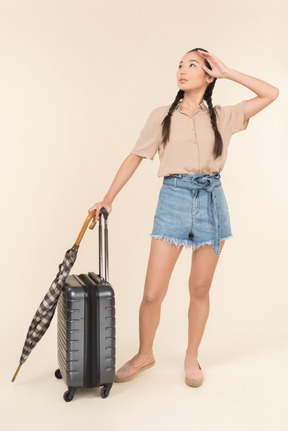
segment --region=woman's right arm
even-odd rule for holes
[[[140,164],[143,158],[140,156],[130,153],[125,159],[121,165],[108,191],[104,197],[102,201],[96,203],[87,211],[90,212],[96,209],[96,213],[93,218],[97,223],[99,216],[99,212],[103,206],[107,211],[109,215],[112,210],[112,203],[114,199],[130,178]]]

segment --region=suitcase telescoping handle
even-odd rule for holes
[[[105,282],[109,282],[109,266],[108,243],[108,225],[107,221],[108,217],[108,211],[102,206],[99,213],[99,275],[102,280],[103,278],[103,257],[102,252],[103,248],[102,229],[102,213],[104,216],[105,224],[104,228],[105,244]],[[75,243],[73,247],[78,248],[86,230],[91,220],[96,214],[96,210],[92,210],[88,215],[84,223]],[[94,229],[96,223],[94,219],[88,229]]]
[[[99,213],[99,275],[102,280],[103,276],[102,278],[103,262],[103,257],[102,252],[103,248],[102,229],[102,221],[101,212],[103,209],[104,221],[104,225],[105,247],[105,283],[109,282],[109,272],[108,251],[108,226],[107,221],[108,217],[108,213],[106,209],[102,207]],[[105,215],[106,212],[106,217]]]

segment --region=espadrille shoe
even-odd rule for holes
[[[199,363],[198,361],[198,364],[199,368],[193,367],[187,367],[186,364],[186,359],[184,362],[184,368],[186,376],[185,377],[185,383],[190,386],[195,387],[197,387],[201,385],[203,381],[204,377],[203,372]]]
[[[120,383],[121,382],[125,382],[129,381],[133,379],[141,372],[151,367],[155,364],[155,360],[152,352],[146,360],[141,364],[137,367],[136,367],[129,361],[126,362],[115,374],[114,382]]]

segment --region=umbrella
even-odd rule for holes
[[[96,210],[92,210],[89,214],[86,219],[75,243],[72,248],[66,251],[63,262],[59,266],[58,272],[48,291],[39,306],[33,318],[29,328],[27,334],[18,367],[11,381],[14,382],[17,375],[23,363],[24,363],[34,347],[40,340],[50,325],[50,324],[55,312],[59,296],[72,267],[74,265],[77,255],[80,243],[90,221],[96,214]],[[104,207],[102,207],[99,214],[100,218],[99,223],[99,230],[101,225],[101,213],[103,213],[106,220],[108,213]],[[93,229],[97,223],[94,218],[89,228]]]

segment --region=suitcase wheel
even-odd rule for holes
[[[61,374],[60,369],[57,369],[54,374],[57,379],[62,379],[62,375]]]
[[[108,397],[108,396],[110,392],[110,390],[112,386],[112,384],[106,384],[108,385],[104,385],[101,390],[100,393],[101,397],[104,398]]]
[[[76,392],[76,388],[74,389],[68,389],[63,395],[64,400],[67,402],[69,402],[73,400],[75,392]]]

